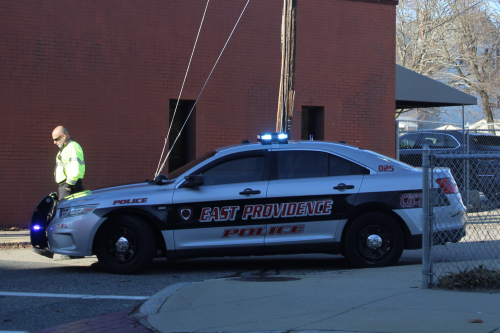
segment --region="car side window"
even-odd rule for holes
[[[435,148],[439,148],[439,144],[437,139],[434,135],[424,134],[421,139],[418,145],[423,149],[426,145],[431,149]]]
[[[370,173],[367,169],[343,158],[323,152],[309,151],[283,151],[277,153],[277,179],[284,179],[313,178],[319,177],[340,176],[362,174]]]
[[[401,137],[400,138],[400,149],[420,149],[423,147],[417,146],[417,144],[420,134],[408,134]]]
[[[201,173],[203,176],[205,185],[217,185],[249,182],[262,181],[263,175],[265,158],[264,154],[259,156],[250,156],[237,158],[226,161],[219,164]]]
[[[458,146],[457,142],[452,138],[448,135],[435,133],[424,133],[419,144],[422,148],[426,145],[428,145],[430,149],[435,149],[454,148]]]
[[[345,159],[335,155],[329,154],[329,176],[340,176],[355,175],[370,174],[369,170],[357,164]]]
[[[459,144],[456,139],[449,135],[445,135],[445,139],[446,143],[445,144],[446,148],[456,148],[460,145]]]
[[[303,151],[285,151],[277,153],[278,159],[277,163],[278,175],[278,179],[290,179],[303,178],[324,177],[328,176],[328,156],[325,152]]]

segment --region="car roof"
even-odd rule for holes
[[[361,148],[354,146],[341,142],[333,142],[318,140],[315,141],[289,140],[288,143],[275,143],[271,144],[251,143],[245,143],[226,146],[220,147],[214,150],[217,152],[233,152],[238,150],[245,151],[264,149],[294,149],[298,148],[317,149],[325,149],[332,150],[332,148],[358,150]]]
[[[219,148],[215,150],[218,154],[226,155],[239,152],[243,152],[255,150],[269,149],[276,150],[298,150],[302,149],[321,150],[336,154],[357,162],[373,170],[378,170],[379,165],[389,162],[405,169],[413,169],[413,167],[384,155],[344,143],[324,141],[297,141],[291,140],[287,143],[265,144],[256,143],[233,145]]]

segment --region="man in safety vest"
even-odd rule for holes
[[[85,173],[85,165],[83,151],[80,145],[71,138],[66,128],[62,126],[57,126],[52,133],[53,140],[60,150],[56,157],[55,179],[59,186],[59,200],[69,195],[84,191],[82,180]]]

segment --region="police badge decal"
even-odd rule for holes
[[[190,222],[193,214],[193,208],[188,206],[183,206],[178,209],[178,213],[181,220],[181,221],[186,223]]]

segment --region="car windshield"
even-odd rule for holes
[[[212,157],[216,154],[216,151],[211,151],[207,153],[196,159],[177,169],[173,171],[167,175],[168,179],[172,180],[177,178],[184,173],[195,166]]]

